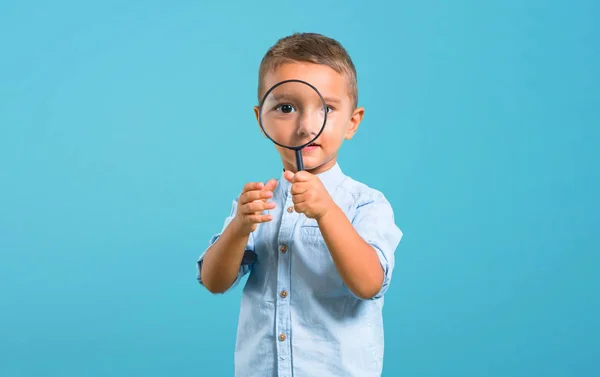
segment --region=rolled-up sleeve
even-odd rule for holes
[[[249,237],[244,256],[236,278],[232,284],[227,290],[226,292],[236,287],[244,276],[249,273],[255,256],[254,251],[254,236],[252,232]],[[220,232],[212,236],[209,241],[208,246],[200,256],[197,261],[197,279],[200,284],[204,286],[202,279],[201,270],[204,257],[208,248],[214,244],[233,219],[237,210],[237,202],[235,199],[232,203],[232,207],[229,216],[227,216]]]
[[[359,202],[352,224],[357,232],[376,252],[384,272],[384,278],[382,286],[377,294],[372,299],[382,298],[389,287],[395,263],[395,252],[403,235],[403,233],[395,223],[393,209],[391,205],[382,193],[378,192]]]

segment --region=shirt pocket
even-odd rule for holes
[[[300,225],[300,235],[302,247],[301,251],[297,257],[298,259],[295,267],[301,274],[306,285],[305,291],[310,293],[315,297],[328,298],[337,297],[346,295],[347,291],[334,263],[316,220],[308,219]]]
[[[307,219],[300,225],[300,233],[302,241],[313,246],[319,246],[324,245],[324,241],[320,229],[316,220],[312,219]]]

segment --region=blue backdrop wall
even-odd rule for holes
[[[245,182],[279,176],[280,163],[271,144],[259,134],[251,107],[256,104],[257,67],[264,53],[278,38],[296,31],[316,31],[339,39],[350,52],[358,68],[360,101],[367,114],[357,137],[343,146],[340,162],[346,173],[386,193],[405,236],[397,251],[397,265],[385,305],[386,349],[384,376],[591,376],[596,370],[600,350],[599,198],[600,187],[598,1],[541,1],[365,2],[307,1],[303,2],[81,1],[27,2],[4,0],[0,6],[0,376],[232,376],[233,352],[241,287],[225,296],[212,296],[195,282],[195,261],[230,210],[230,203]]]

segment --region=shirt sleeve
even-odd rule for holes
[[[246,246],[246,250],[236,278],[228,289],[224,293],[236,287],[244,276],[249,272],[256,257],[254,249],[254,235],[252,232],[248,238],[248,242]],[[197,279],[200,284],[204,285],[202,281],[201,270],[203,260],[208,248],[214,244],[233,219],[237,211],[237,200],[232,201],[232,207],[229,216],[227,216],[220,232],[212,236],[209,241],[208,246],[201,255],[197,261]]]
[[[402,231],[395,224],[394,214],[391,205],[387,200],[382,193],[378,193],[367,200],[359,204],[352,223],[357,232],[376,252],[380,263],[384,272],[384,278],[382,286],[377,294],[371,299],[377,299],[383,297],[389,286],[391,280],[395,262],[395,252],[403,235]]]

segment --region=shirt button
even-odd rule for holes
[[[294,207],[292,206],[291,206],[287,208],[288,213],[292,213],[294,211]]]
[[[285,341],[286,339],[286,335],[282,333],[282,334],[279,335],[279,340],[281,341]]]
[[[285,253],[287,250],[287,246],[285,245],[281,245],[280,247],[280,251],[283,253]]]
[[[280,293],[280,295],[282,298],[286,298],[288,294],[286,290],[282,290]]]

